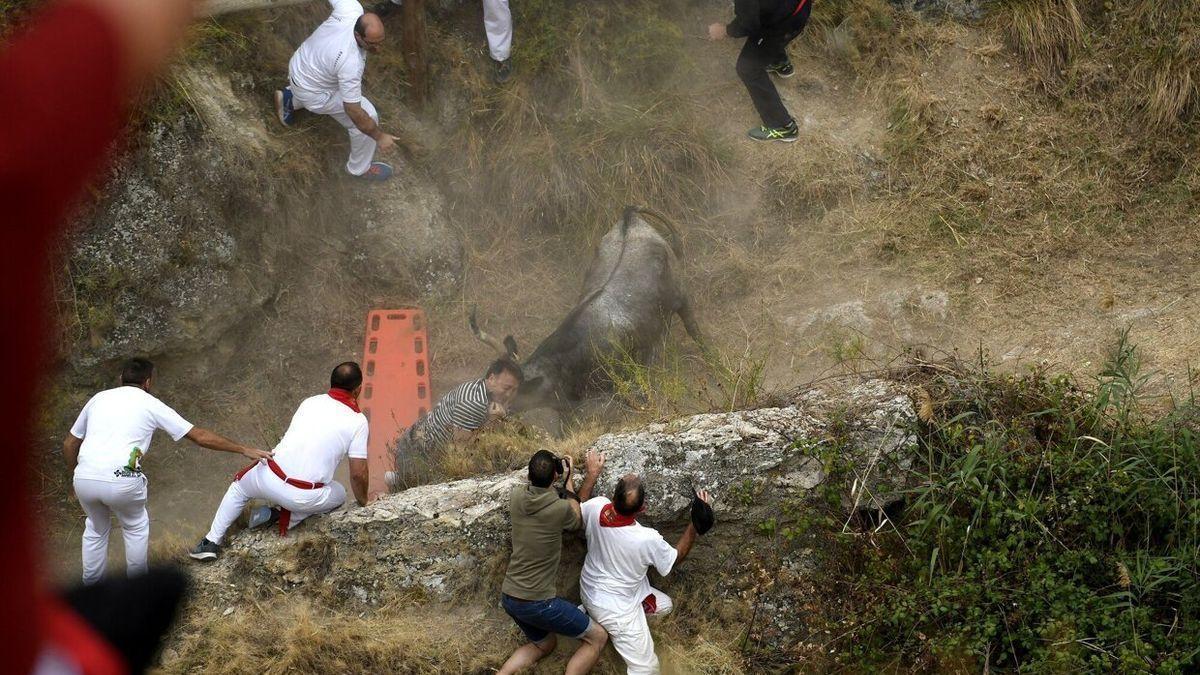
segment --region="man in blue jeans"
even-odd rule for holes
[[[529,641],[513,653],[498,672],[502,675],[515,673],[534,664],[555,650],[558,634],[578,639],[581,643],[565,669],[567,674],[588,673],[595,664],[607,640],[607,632],[572,603],[556,596],[556,581],[560,559],[562,534],[563,530],[578,530],[582,524],[579,500],[572,488],[571,477],[573,464],[570,458],[560,458],[545,450],[539,450],[530,460],[528,468],[529,484],[514,488],[510,497],[512,553],[502,589],[502,605]],[[589,452],[587,470],[582,490],[589,495],[604,463],[604,455]],[[562,495],[552,486],[560,476],[565,477]]]

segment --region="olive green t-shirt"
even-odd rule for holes
[[[562,531],[579,529],[582,523],[567,499],[560,498],[554,488],[542,488],[528,485],[514,487],[510,497],[512,553],[501,591],[506,595],[525,600],[545,600],[556,596],[556,578],[560,560]]]

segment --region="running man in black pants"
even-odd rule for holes
[[[802,32],[809,18],[812,0],[735,0],[735,17],[728,25],[716,23],[709,26],[709,39],[718,40],[728,37],[747,37],[737,61],[736,68],[762,121],[762,126],[750,130],[748,134],[753,140],[793,142],[798,138],[797,124],[785,107],[774,84],[769,77],[773,74],[785,78],[793,75],[795,70],[786,53],[787,45]]]

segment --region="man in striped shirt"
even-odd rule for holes
[[[387,472],[385,480],[389,488],[394,491],[411,483],[416,466],[430,455],[451,445],[469,442],[489,420],[504,416],[523,379],[522,369],[516,362],[502,357],[491,364],[482,378],[466,382],[456,387],[442,397],[433,409],[415,423],[397,440],[395,462],[396,470]]]

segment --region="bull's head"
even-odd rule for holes
[[[547,407],[561,409],[568,404],[557,388],[560,380],[555,373],[547,372],[548,364],[535,352],[528,362],[521,364],[525,377],[519,388],[516,396],[507,408],[512,412]],[[474,306],[469,315],[469,324],[472,331],[478,339],[491,347],[500,355],[520,363],[520,355],[516,340],[510,334],[499,340],[480,329]]]

